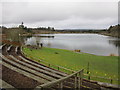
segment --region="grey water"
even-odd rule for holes
[[[108,36],[97,34],[36,34],[36,36],[54,36],[54,38],[38,37],[30,37],[25,39],[25,44],[27,45],[31,44],[29,45],[36,45],[37,42],[42,43],[43,43],[43,46],[53,48],[66,49],[71,50],[80,49],[81,51],[81,52],[93,54],[97,55],[108,56],[111,54],[119,55],[118,54],[118,49],[120,46],[120,44],[118,43],[120,39],[119,39],[115,37]]]

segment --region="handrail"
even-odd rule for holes
[[[81,84],[82,86],[83,73],[84,69],[81,70],[67,76],[57,80],[43,84],[36,87],[37,88],[41,89],[51,87],[54,85],[59,84],[61,89],[62,87],[63,89],[63,82],[74,76],[75,76],[75,80],[74,84],[75,82],[75,87],[73,88],[79,88],[80,89]],[[78,77],[78,81],[77,79]],[[77,82],[78,82],[78,83],[77,84]]]

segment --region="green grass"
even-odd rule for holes
[[[80,52],[82,53],[76,53],[72,51],[68,50],[52,48],[48,48],[44,47],[44,48],[36,50],[34,49],[32,49],[32,51],[28,48],[23,48],[23,52],[29,57],[31,58],[35,58],[40,59],[47,62],[51,64],[62,66],[66,68],[71,69],[75,71],[85,68],[84,72],[85,74],[88,66],[88,61],[89,63],[89,67],[90,75],[100,76],[103,77],[115,79],[118,79],[118,56],[100,56],[84,53]]]

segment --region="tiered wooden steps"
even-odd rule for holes
[[[16,46],[4,44],[1,47],[0,45],[0,50],[2,50],[2,53],[0,53],[0,57],[2,60],[0,59],[0,64],[2,67],[2,81],[7,83],[9,87],[10,85],[15,88],[23,90],[23,88],[27,90],[32,90],[36,88],[41,85],[42,85],[59,80],[63,78],[68,76],[69,75],[65,73],[54,69],[46,66],[37,62],[26,57],[22,54],[19,46]],[[96,82],[92,82],[88,80],[84,79],[83,78],[81,89],[91,89],[91,90],[95,89],[100,90],[101,88],[101,86]],[[72,89],[74,88],[75,82],[75,76],[71,77],[67,80],[63,82],[63,88]],[[55,88],[55,90],[59,88],[59,86],[58,85],[54,85],[48,89],[54,90]],[[78,76],[76,79],[78,80]]]
[[[43,83],[51,82],[57,79],[59,79],[68,75],[64,73],[54,69],[52,69],[48,67],[31,60],[25,58],[19,54],[18,54],[17,50],[19,50],[19,47],[17,47],[9,45],[5,44],[7,45],[2,46],[2,55],[0,52],[0,58],[1,56],[2,60],[0,64],[2,65],[2,72],[3,70],[2,80],[3,80],[12,85],[16,88],[32,88],[32,89],[36,87],[38,85],[45,84]],[[17,79],[12,79],[15,78]],[[14,72],[14,76],[13,74]],[[7,71],[9,72],[6,72]],[[28,84],[30,85],[27,85]]]

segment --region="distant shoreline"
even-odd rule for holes
[[[88,31],[82,32],[71,32],[67,31],[63,32],[57,31],[52,31],[54,32],[50,32],[38,33],[33,33],[36,34],[98,34],[108,36],[119,38],[120,38],[118,35],[112,35],[108,33],[100,31],[98,32],[86,32]]]

